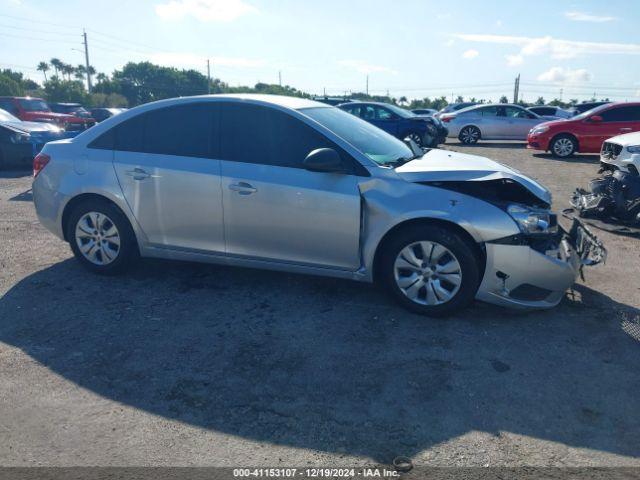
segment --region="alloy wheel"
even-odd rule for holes
[[[422,137],[418,134],[414,132],[414,133],[409,134],[406,138],[410,139],[411,140],[417,144],[418,146],[422,146],[423,141]]]
[[[444,304],[451,300],[458,292],[462,283],[462,271],[459,261],[451,251],[439,243],[431,241],[420,241],[409,244],[400,251],[394,263],[394,275],[397,286],[407,298],[418,304],[431,306]]]
[[[553,150],[555,154],[561,157],[569,156],[573,152],[574,148],[574,144],[570,139],[565,137],[566,138],[560,138],[555,141],[553,146]]]
[[[108,216],[103,213],[92,211],[83,215],[77,222],[75,232],[75,240],[79,250],[84,257],[93,264],[101,266],[108,265],[116,259],[120,251],[121,238],[118,230],[115,224]]]
[[[479,132],[476,128],[467,128],[463,129],[460,135],[462,142],[466,144],[472,144],[477,142],[479,138]]]

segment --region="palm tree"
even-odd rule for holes
[[[406,96],[402,96],[398,101],[401,105],[406,105],[404,104],[408,103],[408,100]]]
[[[57,77],[58,73],[62,71],[63,63],[60,59],[56,58],[51,58],[50,63],[53,67],[55,71]]]
[[[71,76],[74,72],[75,70],[73,66],[69,64],[63,64],[61,70],[64,75],[67,75],[67,80],[69,81],[71,80]]]
[[[97,82],[100,83],[107,81],[108,78],[107,75],[101,72],[96,75]]]
[[[76,79],[81,80],[85,78],[86,73],[86,69],[84,65],[80,64],[74,69],[74,74]]]
[[[47,62],[43,61],[42,61],[38,64],[37,69],[38,71],[42,71],[44,76],[45,82],[46,84],[47,80],[47,76],[46,73],[49,69],[49,65]]]

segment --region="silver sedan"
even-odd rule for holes
[[[474,106],[460,110],[454,113],[442,115],[440,118],[449,130],[449,137],[458,138],[463,144],[473,144],[480,140],[526,140],[529,132],[533,127],[548,120],[518,105],[502,104],[486,104]]]
[[[474,298],[505,306],[543,308],[557,304],[578,273],[584,245],[591,245],[589,262],[596,262],[605,251],[580,228],[571,234],[562,233],[550,208],[550,193],[530,178],[488,159],[434,149],[426,153],[408,146],[378,128],[339,109],[304,99],[266,95],[218,95],[167,100],[144,105],[114,116],[71,140],[49,143],[34,161],[34,202],[39,219],[46,228],[69,243],[80,264],[101,275],[122,272],[140,256],[217,263],[345,278],[366,282],[378,281],[404,306],[423,315],[447,315],[469,304]]]

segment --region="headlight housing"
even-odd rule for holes
[[[528,235],[553,234],[557,233],[558,229],[557,219],[556,215],[547,210],[534,208],[519,204],[510,204],[507,208],[507,212],[516,223],[523,234]]]
[[[534,128],[530,130],[530,133],[535,135],[537,134],[541,134],[546,132],[550,129],[549,128],[548,126],[543,126],[539,127],[534,127]]]
[[[640,145],[635,145],[633,146],[629,146],[627,147],[627,151],[630,153],[640,153]]]

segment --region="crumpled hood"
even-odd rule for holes
[[[633,132],[613,137],[607,140],[607,141],[624,147],[640,145],[640,132]]]
[[[511,168],[484,157],[437,149],[433,149],[419,158],[411,161],[395,169],[396,173],[406,180],[412,182],[463,181],[481,181],[496,180],[504,178],[516,181],[545,203],[551,204],[551,192],[534,180]]]

